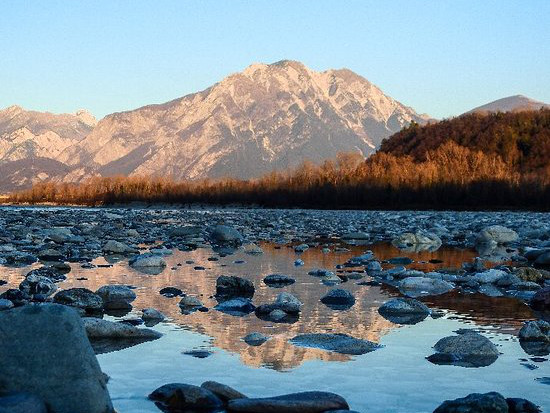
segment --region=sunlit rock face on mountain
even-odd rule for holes
[[[95,130],[79,144],[71,147],[61,155],[60,160],[70,165],[88,165],[103,176],[119,174],[169,175],[179,179],[230,176],[240,178],[256,177],[274,170],[283,170],[297,165],[305,159],[317,162],[330,158],[343,151],[355,151],[367,155],[373,152],[382,140],[412,121],[423,123],[426,118],[384,94],[367,80],[346,69],[316,72],[296,61],[282,61],[270,65],[258,64],[251,65],[242,72],[231,75],[206,90],[163,104],[146,106],[135,110],[109,115],[99,122]]]
[[[0,177],[0,190],[9,190],[29,186],[34,183],[50,179],[58,180],[68,172],[71,168],[58,160],[61,153],[68,148],[77,144],[91,132],[96,123],[95,118],[87,112],[82,110],[74,114],[55,114],[44,112],[28,111],[18,106],[12,106],[0,111],[0,169],[2,173]]]

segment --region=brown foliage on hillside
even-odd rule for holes
[[[409,155],[419,162],[427,159],[427,154],[450,141],[473,150],[478,150],[490,155],[498,155],[503,161],[525,173],[542,171],[547,174],[549,170],[550,148],[550,109],[541,109],[537,111],[529,111],[485,114],[473,113],[423,126],[413,124],[383,141],[379,151],[399,156]]]
[[[291,173],[274,172],[256,180],[243,181],[232,179],[192,181],[174,181],[167,178],[151,177],[120,177],[94,178],[80,185],[47,183],[35,185],[32,189],[11,195],[10,201],[20,203],[45,203],[98,205],[130,202],[200,204],[239,204],[272,207],[347,208],[383,208],[387,209],[432,208],[436,209],[511,208],[550,209],[550,174],[547,169],[536,174],[524,173],[512,164],[504,161],[498,154],[469,149],[450,140],[434,149],[426,151],[421,162],[411,155],[397,155],[382,151],[365,160],[359,154],[343,154],[318,166],[306,161]]]

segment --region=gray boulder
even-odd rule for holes
[[[165,411],[172,412],[201,411],[205,412],[221,410],[223,403],[214,393],[206,388],[180,383],[170,383],[162,386],[153,391],[148,397],[156,403],[158,407]]]
[[[32,296],[37,295],[41,295],[45,297],[49,297],[51,295],[57,290],[57,286],[55,284],[50,278],[36,274],[31,272],[26,277],[19,285],[19,289],[25,293]]]
[[[132,307],[130,303],[136,299],[136,295],[134,291],[127,286],[123,285],[106,285],[99,288],[95,293],[102,298],[104,307],[106,309],[127,309]]]
[[[240,246],[243,241],[243,237],[240,232],[233,228],[229,226],[225,225],[217,225],[211,230],[210,235],[211,240],[215,243],[222,245]]]
[[[240,277],[234,276],[223,276],[218,277],[216,281],[216,296],[219,299],[228,299],[236,297],[252,298],[254,294],[255,290],[253,283],[249,280]]]
[[[159,338],[163,335],[159,332],[151,329],[143,328],[138,328],[129,324],[121,322],[112,322],[107,320],[96,318],[83,318],[82,322],[85,328],[87,336],[91,339],[98,339],[102,338],[115,339],[149,339],[153,340]]]
[[[265,343],[269,338],[269,337],[263,334],[258,332],[254,332],[249,334],[243,338],[243,341],[249,345],[254,346],[259,346]]]
[[[459,335],[445,337],[439,340],[434,347],[436,353],[428,357],[429,361],[435,364],[448,365],[455,365],[465,367],[482,367],[490,365],[498,358],[499,352],[495,345],[487,338],[471,330],[460,331]]]
[[[329,410],[349,410],[349,405],[342,397],[333,393],[313,391],[314,392],[307,392],[297,393],[274,397],[262,398],[251,398],[230,400],[228,403],[228,410],[234,412],[261,413],[320,413]]]
[[[322,303],[333,309],[340,310],[347,309],[351,307],[355,304],[355,298],[352,293],[346,290],[342,289],[332,289],[320,299]]]
[[[0,311],[10,309],[14,307],[13,303],[9,300],[8,299],[0,298]]]
[[[523,326],[520,330],[518,335],[520,340],[531,341],[542,341],[550,343],[550,323],[543,320],[536,320],[534,321],[526,321]]]
[[[101,371],[77,312],[72,308],[55,304],[33,304],[0,312],[0,325],[10,327],[0,329],[0,370],[4,379],[0,379],[0,388],[5,392],[29,392],[39,397],[56,413],[109,413],[114,411],[107,391],[105,377]]]
[[[355,338],[345,334],[323,333],[313,333],[311,334],[304,334],[296,336],[290,340],[291,343],[300,347],[304,347],[317,348],[342,354],[359,355],[373,351],[381,347],[378,344],[365,340]]]
[[[161,269],[167,266],[166,262],[162,256],[150,253],[145,253],[137,256],[129,260],[129,265],[134,268],[139,269],[148,269],[146,268]]]
[[[485,244],[492,244],[497,245],[506,244],[518,240],[518,234],[514,231],[510,229],[503,226],[498,225],[494,225],[485,228],[479,233],[476,239],[476,245]]]
[[[100,296],[85,288],[70,288],[72,289],[63,290],[57,293],[54,297],[54,301],[57,303],[69,306],[74,307],[82,314],[92,314],[101,313],[103,310],[103,301]]]
[[[415,324],[425,319],[431,312],[427,306],[419,301],[411,298],[394,298],[384,303],[378,310],[381,315],[388,320],[397,324]]]
[[[108,254],[130,254],[139,252],[140,251],[127,245],[121,242],[113,240],[110,240],[103,246],[102,251]]]
[[[400,281],[398,285],[399,290],[405,295],[412,297],[426,296],[431,295],[441,295],[454,289],[454,285],[450,282],[435,278],[421,277],[409,277]]]
[[[392,244],[398,248],[406,251],[417,252],[428,250],[429,251],[435,251],[441,247],[442,243],[441,239],[435,234],[422,231],[418,231],[415,233],[404,233],[392,240]]]
[[[214,381],[207,381],[203,383],[202,382],[201,387],[210,391],[216,395],[219,399],[226,403],[230,400],[247,398],[247,396],[227,385]]]
[[[474,393],[463,398],[459,398],[454,400],[448,400],[435,409],[433,413],[465,413],[469,412],[474,413],[509,413],[509,408],[506,400],[501,394],[494,392],[482,394]]]
[[[238,316],[243,316],[255,311],[256,307],[252,303],[250,299],[241,297],[237,297],[229,300],[223,301],[217,304],[214,308],[218,311],[231,315]]]

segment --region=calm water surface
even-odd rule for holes
[[[109,390],[119,412],[154,412],[159,410],[145,398],[155,388],[170,382],[180,382],[200,385],[205,380],[215,380],[230,385],[251,396],[264,396],[309,390],[333,391],[345,397],[352,408],[363,412],[430,412],[445,399],[461,397],[473,392],[499,391],[507,397],[526,397],[550,411],[550,388],[535,379],[550,376],[550,363],[546,358],[531,360],[518,343],[516,335],[524,320],[534,318],[528,307],[514,299],[449,294],[424,300],[430,307],[442,310],[443,317],[435,319],[429,318],[414,326],[398,326],[378,315],[378,306],[397,293],[389,287],[360,286],[355,279],[340,285],[353,292],[358,302],[348,311],[333,311],[318,300],[331,288],[322,284],[321,280],[306,273],[315,267],[330,269],[363,252],[367,247],[351,247],[352,251],[324,253],[314,247],[299,256],[305,261],[304,267],[295,267],[293,263],[297,256],[291,248],[262,244],[264,255],[255,256],[239,253],[212,261],[207,258],[217,256],[210,248],[187,252],[176,251],[166,258],[169,266],[158,275],[142,274],[128,267],[126,260],[109,260],[114,266],[85,269],[75,263],[67,281],[60,284],[60,288],[85,287],[93,290],[110,283],[136,286],[137,299],[133,302],[134,312],[121,318],[138,317],[142,308],[155,307],[168,316],[168,320],[153,327],[165,334],[161,339],[98,356],[103,371],[110,375]],[[235,317],[213,310],[216,277],[223,274],[243,276],[253,281],[256,288],[254,304],[270,302],[283,290],[296,295],[305,304],[299,321],[293,324],[279,324],[259,320],[253,313],[244,317]],[[498,346],[502,354],[495,363],[483,369],[433,365],[426,360],[437,340],[460,328],[478,328]],[[347,356],[314,349],[295,347],[287,341],[298,333],[339,332],[381,343],[384,347],[371,353],[359,356]],[[368,247],[380,259],[407,255],[416,261],[408,267],[431,271],[440,267],[457,267],[476,256],[471,250],[441,249],[437,252],[405,253],[383,244]],[[165,298],[157,292],[165,286],[177,286],[189,295],[198,296],[211,311],[182,315],[178,306],[179,298]],[[270,288],[261,281],[265,276],[274,273],[290,274],[297,282],[282,289]],[[1,291],[18,284],[29,268],[3,268],[4,276],[9,282]],[[241,340],[246,334],[258,331],[273,337],[260,347],[250,347]],[[209,350],[213,355],[201,359],[182,354],[192,350]],[[431,259],[443,260],[441,264],[428,264]],[[108,264],[103,257],[93,263]],[[203,266],[206,270],[195,270],[194,266]]]

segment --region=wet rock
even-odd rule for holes
[[[47,408],[43,400],[39,397],[33,394],[20,392],[21,393],[13,393],[6,395],[0,397],[0,413],[47,413]]]
[[[2,298],[0,298],[0,311],[6,310],[10,309],[14,307],[13,303],[9,300]]]
[[[146,323],[147,325],[147,322],[157,321],[159,322],[164,320],[165,319],[165,315],[161,312],[158,310],[154,308],[146,308],[142,310],[142,318]]]
[[[223,301],[217,304],[214,308],[218,311],[231,315],[236,316],[243,316],[255,311],[256,307],[252,303],[250,299],[241,297],[237,297],[229,300]]]
[[[269,338],[269,337],[261,333],[255,332],[249,334],[243,338],[243,341],[252,346],[259,346],[266,342]]]
[[[262,248],[257,245],[253,243],[252,243],[244,246],[244,253],[251,255],[260,255],[264,252]]]
[[[52,412],[63,413],[85,412],[90,413],[111,413],[113,409],[106,386],[105,378],[101,371],[78,315],[74,309],[56,304],[35,304],[0,312],[0,326],[10,325],[9,329],[0,329],[0,372],[10,380],[2,380],[2,392],[29,392],[38,396],[49,406]]]
[[[547,286],[536,293],[531,299],[529,304],[533,309],[541,311],[550,311],[550,286]]]
[[[145,253],[137,256],[128,261],[131,267],[143,272],[150,273],[154,274],[159,273],[167,266],[166,262],[162,256],[149,253]]]
[[[138,328],[129,324],[120,322],[112,322],[107,320],[96,318],[88,318],[82,318],[82,322],[85,328],[87,336],[91,339],[107,338],[112,339],[157,339],[163,335],[155,330],[144,328]]]
[[[509,413],[537,413],[542,411],[538,406],[528,400],[520,398],[507,398],[506,400],[509,409]]]
[[[85,288],[70,288],[72,289],[63,290],[57,293],[54,297],[54,302],[76,308],[81,314],[97,314],[103,312],[103,300],[100,296]]]
[[[147,398],[154,401],[158,408],[166,412],[180,412],[196,410],[206,412],[211,412],[219,410],[223,407],[222,401],[212,392],[206,388],[180,383],[170,383],[162,386],[153,391]]]
[[[54,270],[52,267],[39,267],[41,268],[34,269],[27,273],[26,278],[30,277],[31,276],[40,276],[45,277],[49,279],[54,282],[60,282],[66,279],[66,276],[59,272]]]
[[[429,361],[435,364],[448,365],[450,364],[465,367],[483,367],[492,364],[498,357],[499,353],[495,345],[487,338],[477,333],[470,330],[465,330],[454,336],[444,337],[437,342],[434,347],[437,352],[433,355],[428,357]]]
[[[127,286],[123,285],[106,285],[99,288],[96,292],[97,295],[101,297],[103,301],[103,305],[105,309],[126,309],[131,308],[131,303],[136,299],[136,295],[134,291]]]
[[[240,232],[233,228],[229,226],[225,225],[217,225],[212,229],[210,233],[210,237],[213,242],[217,244],[223,245],[240,246],[243,241],[243,237]]]
[[[273,321],[286,322],[295,322],[297,319],[303,305],[294,295],[286,292],[283,292],[279,294],[274,302],[270,304],[263,304],[256,308],[255,312],[259,318]]]
[[[394,298],[384,303],[378,310],[381,315],[388,320],[397,324],[415,324],[425,319],[431,312],[429,308],[419,301],[411,298]]]
[[[172,298],[178,296],[182,296],[184,292],[180,289],[175,287],[165,287],[160,290],[159,293],[164,296],[168,298]]]
[[[278,288],[293,284],[295,283],[295,279],[289,276],[280,274],[271,274],[267,276],[263,279],[263,280],[265,284],[271,287]]]
[[[221,275],[216,281],[216,297],[219,299],[228,299],[236,297],[252,298],[254,294],[255,290],[253,283],[249,280],[240,277],[234,276],[227,276]]]
[[[322,303],[333,309],[340,310],[348,309],[352,307],[355,303],[355,298],[352,293],[346,290],[342,289],[332,289],[320,299]]]
[[[429,251],[436,251],[442,245],[442,241],[437,235],[430,233],[420,231],[415,233],[404,233],[392,240],[392,244],[398,248],[406,251],[417,252],[428,250]]]
[[[302,253],[309,249],[309,245],[307,244],[301,244],[294,247],[294,251],[297,253]]]
[[[30,265],[38,261],[38,257],[32,254],[21,252],[16,251],[11,253],[4,256],[6,266],[18,267],[22,267]]]
[[[31,296],[39,294],[48,297],[54,293],[58,289],[54,282],[50,279],[46,277],[38,275],[34,273],[30,273],[19,285],[19,289],[25,293]]]
[[[369,236],[367,233],[363,232],[350,232],[342,235],[342,239],[345,240],[361,240],[366,241],[364,240],[369,240]]]
[[[55,249],[49,249],[43,250],[38,253],[38,258],[42,261],[63,261],[65,258],[65,254],[62,252]]]
[[[476,244],[506,244],[518,240],[518,235],[515,231],[500,225],[494,225],[484,228],[478,235],[476,240]]]
[[[477,413],[509,413],[509,408],[506,400],[501,394],[494,392],[482,394],[474,393],[463,398],[459,398],[454,400],[448,400],[435,409],[433,413],[464,413],[468,412]]]
[[[475,280],[481,283],[496,283],[502,278],[507,276],[507,273],[504,271],[496,269],[491,269],[486,271],[478,273],[475,274]]]
[[[197,297],[191,296],[183,296],[179,303],[179,307],[182,308],[202,307],[203,303]]]
[[[543,320],[537,320],[535,321],[526,321],[520,331],[518,335],[520,342],[520,344],[524,351],[528,354],[536,356],[544,356],[550,354],[550,323]]]
[[[222,402],[226,403],[230,400],[241,399],[247,398],[247,396],[227,385],[214,381],[207,381],[203,383],[202,382],[201,387],[206,389],[210,391],[216,395]]]
[[[202,359],[206,358],[212,355],[214,353],[213,352],[205,350],[189,350],[191,351],[186,351],[182,353],[185,355],[187,355],[195,358]]]
[[[31,296],[24,292],[18,289],[7,289],[4,293],[0,294],[0,299],[8,300],[15,306],[21,306],[27,304],[31,300]]]
[[[274,397],[262,398],[251,398],[230,400],[228,403],[228,410],[235,412],[242,412],[255,413],[259,412],[266,413],[320,413],[329,410],[349,410],[349,406],[343,398],[333,393],[323,392],[303,392]]]
[[[109,254],[130,254],[137,253],[140,251],[131,247],[124,243],[113,240],[108,240],[102,249],[103,252]]]
[[[342,354],[359,355],[373,351],[381,347],[378,344],[365,340],[355,338],[345,334],[321,333],[313,333],[311,334],[304,334],[296,336],[290,340],[291,343],[300,347],[306,347],[317,348]]]
[[[419,277],[410,277],[402,280],[398,283],[398,288],[403,294],[414,298],[415,297],[433,295],[439,295],[451,291],[455,286],[451,283],[437,278]]]

